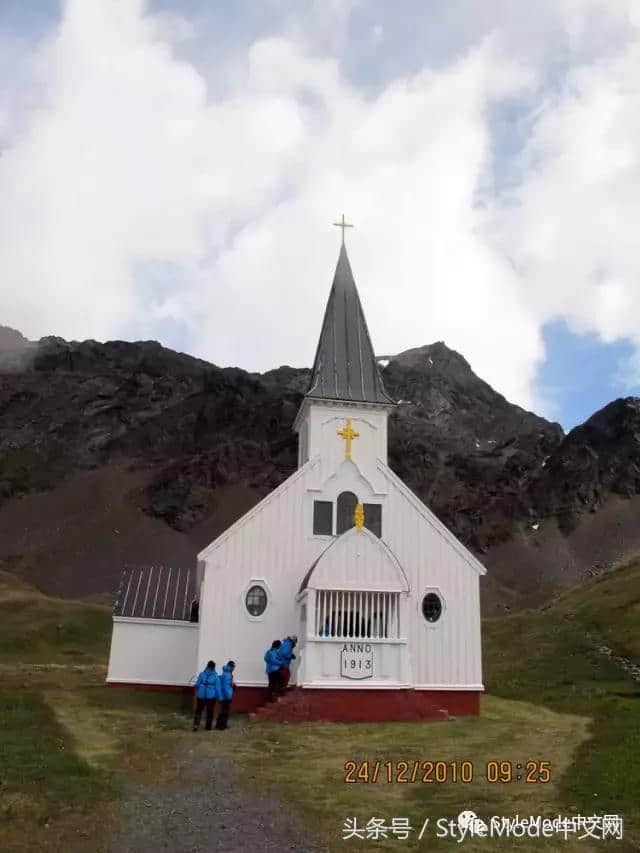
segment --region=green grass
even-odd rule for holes
[[[482,716],[443,724],[336,725],[286,726],[261,721],[252,728],[252,735],[216,742],[215,750],[227,750],[258,788],[276,791],[318,829],[329,830],[330,845],[345,847],[334,833],[346,816],[411,816],[412,822],[426,816],[450,816],[469,806],[480,814],[621,814],[625,820],[628,840],[617,844],[618,851],[637,849],[640,826],[640,687],[596,647],[603,641],[617,652],[637,659],[639,636],[640,561],[565,593],[540,609],[483,621],[484,698]],[[345,759],[391,760],[425,758],[472,760],[479,772],[471,785],[344,785],[341,770]],[[488,758],[531,759],[551,762],[551,785],[489,785],[482,770]],[[542,845],[520,841],[517,849],[552,849],[553,841]],[[562,849],[590,850],[588,841],[562,843]],[[451,842],[429,840],[432,849],[450,849]],[[396,849],[400,842],[376,842],[376,849]],[[491,850],[510,846],[496,841]],[[488,849],[478,841],[478,851]]]
[[[605,574],[582,586],[566,592],[551,605],[550,609],[576,620],[578,624],[591,631],[598,633],[602,638],[616,653],[640,660],[640,558],[611,573]]]
[[[14,820],[42,824],[61,811],[71,809],[91,810],[98,802],[115,797],[117,789],[112,777],[92,767],[76,755],[73,738],[57,721],[53,711],[40,695],[27,691],[0,691],[0,719],[2,723],[2,737],[0,741],[0,766],[3,770],[0,803],[1,824]]]
[[[88,704],[106,711],[148,711],[159,715],[192,714],[193,692],[183,693],[140,690],[124,687],[112,688],[100,686],[91,686],[83,689],[83,694]]]
[[[73,601],[46,597],[36,592],[19,589],[5,589],[0,597],[0,661],[5,664],[15,662],[27,663],[72,664],[106,663],[112,626],[110,608]]]
[[[418,827],[424,817],[453,817],[465,807],[482,814],[620,814],[624,817],[628,838],[615,846],[622,853],[639,847],[640,823],[640,687],[596,647],[601,644],[637,661],[640,653],[640,560],[562,595],[538,609],[483,622],[484,699],[481,718],[462,718],[450,723],[405,723],[377,725],[284,725],[266,721],[254,723],[246,733],[235,727],[225,736],[199,740],[203,748],[228,755],[250,787],[275,794],[311,828],[327,837],[332,848],[346,849],[339,833],[345,817],[406,816]],[[49,598],[23,589],[3,589],[0,595],[0,657],[13,688],[0,695],[0,815],[14,820],[13,842],[57,814],[73,813],[81,826],[98,831],[104,804],[117,795],[118,779],[139,775],[159,778],[172,767],[172,751],[180,744],[190,699],[179,695],[103,687],[102,672],[66,669],[37,673],[13,663],[106,663],[111,627],[110,612],[105,608]],[[473,760],[476,774],[471,784],[345,784],[344,761],[382,760]],[[549,784],[489,784],[484,769],[490,758],[550,761],[552,778]],[[416,841],[375,841],[378,850],[416,849]],[[478,842],[464,842],[467,852],[509,848],[510,844]],[[600,849],[596,843],[569,841],[561,849],[587,851]],[[542,844],[520,840],[518,850],[553,849],[554,842]],[[453,843],[431,839],[431,849],[453,849]],[[371,843],[348,842],[355,849],[371,849]],[[31,841],[41,843],[43,836],[36,832]]]
[[[559,712],[586,715],[592,718],[589,740],[580,747],[562,785],[563,796],[584,811],[599,803],[628,817],[635,827],[640,828],[640,761],[632,759],[640,754],[640,685],[628,678],[612,660],[598,652],[590,636],[601,639],[621,654],[633,654],[639,645],[640,622],[634,620],[640,595],[640,560],[581,587],[566,592],[549,604],[537,610],[483,622],[485,687],[493,695],[539,703]]]
[[[420,844],[417,837],[425,817],[455,819],[462,810],[472,808],[480,815],[557,814],[559,785],[575,751],[587,735],[588,719],[556,712],[527,703],[485,696],[481,718],[462,718],[445,723],[331,724],[288,725],[265,721],[253,724],[249,733],[203,743],[217,754],[226,752],[240,768],[244,777],[260,791],[276,792],[284,803],[290,803],[309,828],[324,835],[331,849],[372,849],[388,851],[425,849],[442,850],[456,849],[457,841],[434,838],[433,830]],[[413,783],[388,783],[383,775],[375,782],[346,783],[344,765],[348,759],[360,762],[409,761],[472,761],[474,768],[473,782]],[[416,832],[406,842],[393,839],[364,842],[342,840],[342,827],[346,818],[355,816],[364,825],[373,815],[389,821],[394,817],[408,817]],[[509,784],[492,784],[487,780],[486,763],[491,758],[511,761],[514,765],[534,757],[551,761],[551,782],[528,785],[515,779]],[[496,849],[481,840],[465,841],[465,850],[478,851]],[[517,848],[524,851],[538,848],[524,840]],[[590,849],[569,844],[566,849]]]

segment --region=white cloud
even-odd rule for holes
[[[339,56],[356,3],[313,4],[305,21],[297,14],[234,58],[234,72],[221,87],[184,57],[195,26],[174,14],[151,15],[141,1],[68,0],[59,28],[35,59],[42,81],[35,94],[25,84],[24,101],[34,105],[0,158],[0,264],[3,271],[2,319],[34,338],[50,332],[69,337],[113,338],[131,328],[153,335],[154,323],[170,319],[189,329],[190,351],[218,362],[264,370],[281,363],[308,364],[312,358],[336,257],[339,234],[328,225],[343,212],[358,226],[348,236],[351,258],[377,351],[391,352],[441,339],[462,352],[479,374],[516,402],[531,406],[535,368],[543,356],[540,327],[549,317],[566,316],[577,329],[596,331],[606,341],[628,334],[640,345],[638,279],[640,255],[633,227],[639,219],[640,51],[628,4],[563,0],[552,18],[565,43],[563,76],[552,91],[541,85],[549,78],[548,55],[530,50],[527,68],[518,60],[517,37],[499,28],[441,67],[398,76],[368,95],[345,78]],[[492,134],[491,110],[503,102],[534,110],[526,143],[513,172],[522,177],[505,197],[493,195],[492,168],[502,155]],[[149,263],[171,264],[181,272],[175,291],[150,297],[144,270]],[[546,5],[540,15],[548,31],[551,13]]]
[[[522,157],[529,165],[516,192],[517,206],[507,209],[497,204],[494,226],[523,283],[530,311],[541,322],[555,316],[564,316],[577,332],[595,331],[606,343],[627,336],[640,348],[640,249],[637,238],[637,223],[640,219],[640,150],[636,141],[640,138],[640,33],[636,28],[633,41],[612,56],[570,69],[560,90],[542,104]]]

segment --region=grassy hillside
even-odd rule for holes
[[[583,744],[576,755],[573,767],[563,780],[564,795],[584,809],[596,803],[630,816],[640,831],[640,762],[631,758],[640,754],[640,683],[631,679],[612,657],[602,653],[599,649],[604,644],[618,654],[640,663],[640,559],[624,567],[565,593],[540,609],[484,622],[484,662],[486,690],[494,695],[542,704],[556,711],[591,716],[590,739]]]
[[[14,663],[81,664],[106,663],[111,633],[111,609],[70,600],[50,598],[21,583],[9,573],[0,573],[0,661],[4,664]]]
[[[583,586],[564,593],[547,609],[565,615],[592,632],[597,632],[615,652],[640,660],[640,559],[636,559],[627,565],[610,574],[606,574]]]
[[[640,661],[640,559],[636,559],[622,568],[567,591],[544,606],[505,617],[484,620],[483,629],[485,686],[488,691],[516,698],[534,698],[541,702],[557,703],[576,694],[585,684],[594,685],[620,670],[607,667],[605,657],[597,651],[598,645],[606,645],[619,655]]]
[[[567,592],[541,608],[483,622],[485,687],[482,716],[438,724],[407,723],[380,725],[285,725],[260,721],[246,730],[234,724],[228,737],[197,741],[199,749],[229,756],[247,784],[279,796],[314,831],[326,836],[330,849],[345,849],[339,834],[346,816],[407,816],[417,828],[425,817],[453,816],[466,807],[483,814],[620,814],[625,818],[626,838],[615,847],[622,852],[638,849],[640,823],[640,686],[617,664],[616,655],[637,661],[640,654],[640,559],[622,568]],[[1,750],[6,771],[0,790],[0,818],[10,818],[0,836],[6,845],[22,838],[26,852],[56,831],[64,833],[65,852],[78,849],[72,842],[78,833],[108,832],[121,821],[117,798],[133,775],[155,777],[174,765],[173,756],[194,748],[181,697],[105,689],[103,685],[111,622],[108,608],[49,598],[0,576],[0,660],[6,677],[0,695],[0,727],[10,734]],[[344,764],[347,759],[412,760],[474,761],[472,784],[344,784]],[[484,770],[487,759],[550,761],[551,784],[489,784]],[[597,845],[575,839],[562,843],[563,850],[596,851]],[[520,842],[517,849],[555,849],[553,839],[547,844]],[[400,842],[392,840],[375,842],[376,850],[397,850]],[[431,839],[430,849],[454,849],[452,842]],[[48,672],[29,666],[34,663],[59,665]],[[91,664],[81,672],[63,664]],[[489,848],[466,842],[469,852]],[[497,842],[492,849],[510,849],[507,841]],[[402,842],[403,849],[415,849],[413,842]],[[606,644],[615,654],[601,652]],[[355,849],[371,849],[355,842]]]

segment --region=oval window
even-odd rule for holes
[[[434,593],[429,593],[424,596],[422,603],[422,612],[425,620],[431,623],[438,621],[442,612],[442,602],[438,595]]]
[[[254,585],[247,592],[245,601],[247,610],[251,616],[259,616],[263,614],[267,605],[267,595],[265,589],[259,585]]]

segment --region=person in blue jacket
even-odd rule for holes
[[[229,728],[228,723],[228,719],[230,707],[235,687],[235,683],[233,674],[235,669],[235,662],[231,660],[223,666],[223,670],[218,680],[218,697],[220,704],[220,710],[216,722],[216,729],[221,730]]]
[[[280,680],[279,689],[282,693],[286,689],[290,678],[291,661],[295,659],[296,657],[293,651],[297,643],[297,635],[289,636],[282,640],[279,653],[281,659]]]
[[[282,665],[282,660],[279,653],[281,645],[281,640],[274,640],[270,648],[265,653],[264,657],[266,673],[268,678],[268,692],[267,701],[271,702],[275,701],[278,692],[280,688],[280,672]]]
[[[195,692],[196,702],[193,725],[193,731],[197,731],[201,721],[202,712],[206,707],[205,730],[211,730],[213,721],[214,710],[218,692],[218,676],[215,669],[215,662],[211,660],[207,663],[206,668],[199,674],[195,686]]]

